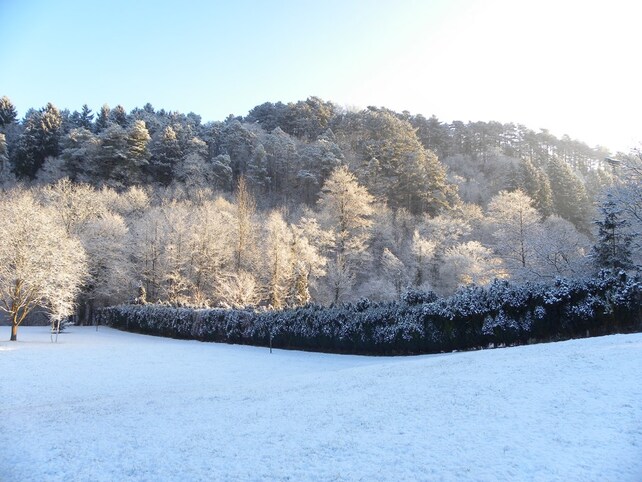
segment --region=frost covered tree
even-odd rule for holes
[[[261,288],[260,283],[254,275],[246,271],[241,271],[237,273],[229,273],[225,275],[217,285],[217,295],[223,306],[235,308],[242,308],[251,306],[255,306],[261,301]]]
[[[442,280],[440,276],[440,267],[443,263],[446,250],[464,241],[472,233],[472,228],[469,222],[461,216],[443,214],[432,218],[426,217],[418,227],[419,233],[413,240],[413,250],[416,268],[422,271],[416,271],[415,282],[417,286],[426,283],[438,291],[442,290],[440,284],[451,285],[450,280]],[[421,264],[417,263],[421,258]]]
[[[131,228],[129,243],[132,248],[131,253],[136,275],[141,279],[149,301],[155,302],[160,299],[163,279],[166,271],[163,257],[164,251],[164,234],[165,230],[164,217],[161,211],[156,207],[145,211],[141,217]]]
[[[126,111],[123,106],[119,104],[110,112],[110,120],[114,123],[119,125],[124,128],[126,128],[128,124],[128,117]]]
[[[482,286],[489,284],[493,279],[500,278],[505,278],[506,274],[503,268],[501,259],[495,256],[491,249],[487,248],[477,241],[469,241],[449,248],[445,251],[441,271],[442,280],[448,285],[449,291],[454,291],[457,287],[469,284],[474,284]]]
[[[99,138],[89,130],[84,128],[77,128],[70,131],[61,141],[61,157],[64,161],[64,167],[65,171],[72,180],[78,182],[97,182],[99,173],[97,161],[98,151],[100,144]]]
[[[584,231],[588,230],[588,222],[590,211],[590,202],[584,185],[568,164],[557,158],[552,158],[548,164],[547,171],[551,186],[553,197],[553,205],[555,213],[571,222],[579,229]]]
[[[418,230],[414,230],[411,247],[412,261],[411,265],[414,272],[412,277],[413,285],[416,287],[420,287],[429,282],[431,271],[431,264],[437,247],[437,243],[422,236]]]
[[[602,218],[594,223],[598,226],[598,239],[593,251],[593,256],[595,263],[598,268],[606,268],[614,270],[626,270],[632,267],[631,249],[632,237],[628,230],[630,223],[623,215],[622,210],[609,194],[600,207]]]
[[[310,289],[314,287],[315,281],[326,274],[325,268],[327,264],[327,258],[321,254],[331,242],[331,235],[320,228],[316,219],[309,217],[304,217],[296,224],[291,226],[292,238],[291,249],[292,271],[292,277],[288,296],[289,304],[293,306],[299,306],[307,304],[311,299]]]
[[[5,134],[0,132],[0,184],[12,180],[13,175],[10,168],[8,152]]]
[[[95,161],[97,165],[95,170],[102,183],[109,183],[119,188],[141,182],[142,168],[148,164],[150,155],[148,147],[150,139],[149,133],[143,121],[137,120],[126,130],[118,124],[113,123],[99,133],[100,143],[96,152]]]
[[[128,228],[124,219],[119,215],[108,211],[84,223],[79,238],[87,254],[88,266],[88,276],[80,298],[85,304],[84,321],[90,319],[92,310],[95,305],[104,306],[126,302],[132,297],[133,283],[133,275],[129,248],[127,244]]]
[[[156,135],[150,145],[151,157],[148,169],[155,180],[159,181],[162,185],[167,185],[171,182],[175,167],[179,162],[183,156],[182,150],[175,131],[171,126],[166,126],[163,130]]]
[[[619,210],[619,220],[628,222],[625,231],[631,238],[631,252],[633,264],[642,266],[642,149],[634,149],[630,155],[622,156],[621,160],[616,161],[616,182],[608,191],[608,198],[616,205],[612,208]]]
[[[328,281],[331,293],[329,298],[335,303],[344,297],[354,284],[355,278],[367,249],[372,223],[373,205],[374,199],[363,186],[359,185],[355,177],[346,167],[342,166],[334,170],[324,185],[318,202],[321,218],[327,228],[333,235],[332,254],[328,269]]]
[[[128,149],[128,159],[135,167],[140,167],[149,163],[150,153],[148,148],[150,139],[150,136],[144,121],[135,120],[128,131],[127,141]]]
[[[91,130],[93,126],[93,119],[94,115],[91,109],[86,105],[88,104],[83,104],[81,111],[78,116],[77,125],[78,128],[82,128],[87,130]]]
[[[100,109],[95,122],[95,130],[97,134],[108,128],[111,123],[112,123],[110,114],[111,110],[107,104],[104,104]]]
[[[579,232],[572,223],[556,215],[551,215],[542,224],[542,228],[539,235],[534,238],[533,246],[535,258],[532,269],[537,276],[546,278],[565,277],[580,277],[588,273],[588,255],[590,251],[590,242],[587,236]]]
[[[531,269],[534,261],[533,242],[539,236],[540,228],[540,215],[532,205],[533,201],[520,190],[512,192],[502,191],[490,200],[487,212],[493,231],[492,235],[495,242],[495,248],[498,254],[503,258],[513,275],[525,276],[525,273]]]
[[[88,185],[84,184],[77,184],[72,182],[67,178],[63,178],[53,185],[44,187],[40,194],[45,204],[53,208],[55,215],[59,220],[61,224],[69,235],[77,236],[82,233],[86,223],[101,216],[106,210],[103,199],[95,189]]]
[[[184,184],[187,190],[198,190],[210,187],[216,187],[214,165],[207,158],[208,155],[206,143],[199,138],[194,137],[187,142],[187,146],[180,160],[173,164],[173,179],[179,181]]]
[[[276,309],[282,309],[286,304],[293,272],[292,252],[291,248],[293,241],[293,235],[287,223],[283,218],[283,213],[277,210],[270,213],[265,226],[266,234],[265,241],[266,243],[264,255],[266,264],[265,269],[267,277],[267,300],[270,306]]]
[[[3,241],[0,245],[0,308],[8,314],[11,325],[11,341],[17,340],[18,327],[32,310],[38,306],[56,317],[63,317],[71,314],[70,310],[86,276],[86,258],[84,250],[77,240],[69,236],[50,210],[38,204],[30,192],[15,190],[9,193],[4,193],[0,199],[0,211],[4,219],[0,226],[0,237]]]
[[[234,265],[237,272],[243,270],[252,271],[255,261],[255,246],[256,226],[254,218],[256,211],[256,202],[249,190],[245,179],[241,177],[237,185],[235,204],[236,209],[235,216],[235,232]]]
[[[56,157],[60,152],[59,142],[62,136],[62,116],[59,110],[49,102],[45,107],[37,111],[33,110],[28,112],[23,123],[24,128],[18,142],[15,167],[16,174],[33,179],[47,157],[51,156]]]
[[[397,299],[401,297],[402,290],[407,284],[407,278],[404,265],[400,259],[396,256],[387,248],[385,248],[382,254],[382,270],[385,277],[392,285],[394,288]]]
[[[552,214],[553,208],[553,201],[550,181],[547,175],[542,169],[536,168],[532,162],[527,158],[521,160],[517,174],[517,181],[513,187],[515,189],[520,189],[532,199],[535,207],[542,215],[546,217]]]
[[[13,104],[10,99],[6,96],[2,96],[0,99],[0,128],[8,125],[14,122],[17,117],[17,112]]]
[[[444,167],[439,161],[434,153],[425,149],[418,140],[415,130],[406,120],[401,119],[391,111],[372,107],[357,113],[348,113],[342,117],[335,130],[339,143],[353,160],[351,163],[361,183],[380,201],[386,200],[392,208],[404,207],[413,213],[429,212],[434,215],[442,209],[451,205],[457,198],[456,193],[447,181]]]
[[[194,289],[193,296],[194,302],[199,305],[205,305],[216,299],[216,288],[231,265],[234,257],[233,248],[234,244],[233,240],[234,208],[230,203],[221,198],[206,202],[196,208],[193,214],[193,221],[190,231],[190,277]]]
[[[165,273],[162,279],[162,296],[172,304],[186,303],[190,301],[193,290],[192,280],[190,276],[190,265],[192,254],[190,249],[191,245],[190,240],[193,222],[192,218],[195,210],[192,204],[188,202],[181,203],[171,202],[161,206],[161,210],[164,217],[164,237],[163,241]]]
[[[172,303],[181,303],[188,302],[193,291],[193,286],[190,274],[190,262],[192,257],[190,237],[194,207],[189,203],[182,203],[172,199],[150,209],[135,223],[131,227],[130,241],[136,276],[143,281],[149,301],[166,300]]]

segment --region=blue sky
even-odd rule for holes
[[[638,24],[642,9],[634,1],[527,0],[425,0],[229,1],[112,0],[108,1],[36,0],[0,0],[0,23],[4,26],[0,49],[0,95],[9,95],[22,116],[28,107],[43,107],[49,100],[61,108],[78,109],[86,102],[95,112],[103,104],[121,104],[128,110],[149,102],[156,107],[200,114],[204,120],[223,120],[228,114],[243,115],[252,107],[266,101],[299,101],[313,95],[347,106],[375,105],[440,117],[443,121],[491,120],[520,122],[534,129],[549,128],[553,133],[625,150],[642,140],[638,58],[642,42]]]

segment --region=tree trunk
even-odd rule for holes
[[[11,336],[10,341],[17,341],[17,332],[18,326],[16,323],[12,323],[11,332]]]

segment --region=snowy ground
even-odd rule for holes
[[[270,354],[268,349],[173,340],[125,333],[105,328],[71,328],[53,345],[44,327],[21,327],[18,343],[0,341],[0,481],[140,481],[353,480],[374,481],[433,480],[642,481],[642,333],[497,350],[402,358],[380,358],[279,351]],[[10,328],[1,326],[0,336],[8,338]]]

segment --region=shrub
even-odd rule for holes
[[[538,284],[514,285],[506,281],[495,281],[485,288],[472,285],[463,288],[449,298],[437,298],[433,293],[407,292],[402,301],[375,303],[365,299],[353,303],[324,307],[312,304],[287,310],[265,311],[222,309],[199,309],[161,305],[124,305],[100,309],[95,314],[97,323],[120,329],[155,335],[208,341],[320,351],[363,354],[412,354],[471,349],[494,345],[510,345],[641,330],[642,285],[637,277],[630,277],[623,273],[602,272],[597,278],[576,280],[560,279],[550,285]]]

